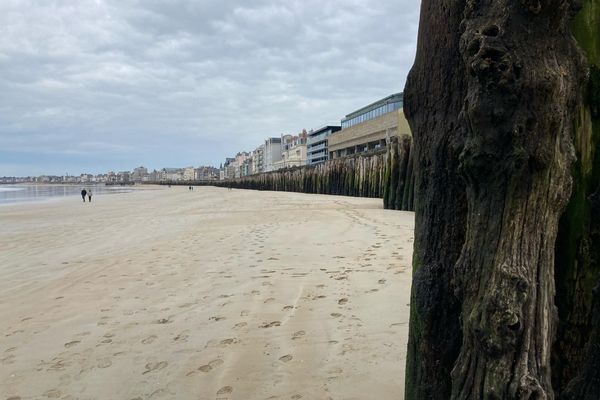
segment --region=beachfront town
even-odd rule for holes
[[[252,151],[241,151],[232,157],[227,157],[219,167],[209,166],[174,168],[165,168],[150,171],[147,167],[140,166],[130,171],[109,172],[96,175],[84,173],[77,175],[22,177],[0,177],[0,183],[58,183],[69,184],[90,183],[123,184],[171,182],[214,181],[233,179],[283,169],[318,164],[328,160],[376,151],[383,151],[391,137],[410,134],[410,129],[403,113],[403,93],[395,93],[348,114],[340,121],[340,125],[328,125],[308,131],[304,129],[295,135],[286,134],[267,138]]]

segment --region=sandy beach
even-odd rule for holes
[[[47,202],[0,206],[0,400],[9,399],[311,399],[401,399],[404,388],[404,370],[408,325],[413,224],[413,213],[383,210],[381,200],[305,194],[233,190],[205,187],[189,192],[186,187],[160,188],[96,197],[91,205],[78,198]]]

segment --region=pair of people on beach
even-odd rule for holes
[[[81,197],[82,195],[83,202],[85,202],[86,194],[90,203],[92,200],[92,194],[91,190],[89,191],[88,191],[85,189],[84,188],[81,192]]]

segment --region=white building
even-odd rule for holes
[[[134,168],[132,175],[131,173],[131,178],[134,182],[138,182],[147,181],[148,179],[149,174],[147,168],[140,166],[141,167]]]
[[[183,176],[183,180],[188,181],[193,181],[195,178],[195,169],[192,165],[191,167],[187,167],[184,169]]]
[[[253,151],[251,157],[252,164],[250,174],[256,174],[260,173],[264,171],[264,160],[265,146],[266,145],[262,144]]]
[[[184,172],[184,170],[180,168],[163,168],[160,172],[160,180],[163,181],[179,181],[183,180]]]
[[[274,170],[277,162],[281,160],[282,156],[282,147],[281,138],[270,138],[265,141],[264,158],[263,168],[264,172],[269,172]]]
[[[290,168],[295,167],[303,166],[307,164],[307,135],[306,131],[304,131],[297,136],[285,135],[281,137],[282,145],[282,159],[274,164],[274,169]]]

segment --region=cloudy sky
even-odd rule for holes
[[[98,173],[110,170],[128,170],[140,165],[158,169],[163,167],[215,165],[240,150],[253,150],[264,138],[339,123],[343,116],[365,105],[402,89],[414,58],[420,1],[411,0],[0,0],[0,176],[24,175]]]

